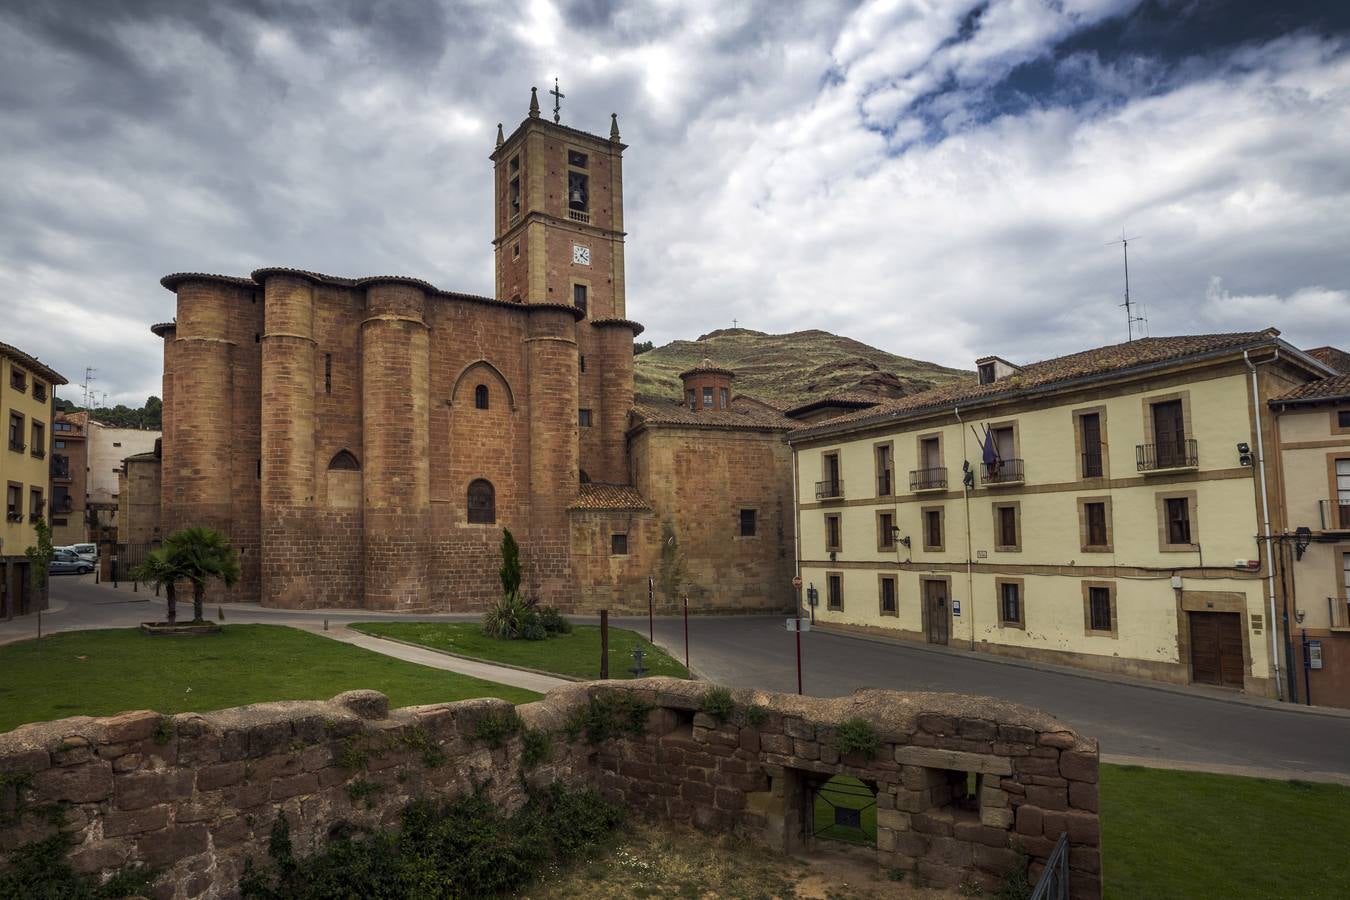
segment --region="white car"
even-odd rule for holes
[[[63,547],[58,547],[53,549],[70,551],[81,559],[93,565],[97,563],[98,555],[97,545],[93,543],[79,543]]]

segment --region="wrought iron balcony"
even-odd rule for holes
[[[1024,464],[1021,458],[1011,458],[998,461],[992,465],[981,465],[981,480],[984,485],[993,485],[1020,484],[1024,482]]]
[[[1319,501],[1321,527],[1321,531],[1331,531],[1350,530],[1350,499],[1328,499]]]
[[[45,458],[46,454],[44,450],[38,447],[33,450],[31,454],[34,458],[41,459]]]
[[[842,499],[844,495],[844,482],[840,479],[833,480],[821,481],[816,483],[816,498],[819,500],[825,500]]]
[[[26,449],[26,445],[21,442],[10,441],[9,446],[10,450],[17,452],[22,452]]]
[[[35,382],[33,390],[33,398],[40,402],[45,402],[48,398],[48,394],[45,386]]]
[[[68,480],[71,478],[70,474],[69,457],[58,455],[53,457],[50,466],[50,474],[52,478]]]
[[[910,491],[946,490],[948,484],[948,471],[946,467],[940,467],[915,470],[910,470]]]
[[[1172,470],[1198,467],[1198,447],[1196,439],[1184,439],[1157,444],[1141,444],[1136,447],[1137,470],[1143,472]]]
[[[1350,598],[1344,597],[1329,597],[1330,628],[1350,630]]]
[[[62,500],[52,500],[52,511],[55,513],[70,513],[74,510],[73,500],[68,494]]]

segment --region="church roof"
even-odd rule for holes
[[[651,506],[633,486],[591,482],[581,484],[577,498],[567,507],[571,510],[650,510]]]
[[[678,377],[682,379],[698,374],[718,374],[725,375],[734,379],[735,374],[732,370],[722,367],[714,365],[709,358],[705,357],[699,364],[691,368],[680,373]]]
[[[649,398],[637,398],[632,411],[633,422],[631,427],[656,426],[775,431],[789,431],[800,425],[782,414],[766,408],[748,405],[726,409],[691,410],[682,403],[674,401],[662,401]]]

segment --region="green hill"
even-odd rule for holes
[[[859,392],[894,398],[923,390],[970,373],[895,355],[851,339],[817,329],[776,335],[740,328],[713,331],[693,341],[676,341],[639,355],[635,361],[635,393],[640,397],[673,400],[682,395],[679,373],[700,363],[705,358],[736,373],[736,391],[785,408],[842,392]]]

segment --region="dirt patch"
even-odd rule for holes
[[[599,900],[625,900],[629,898],[689,898],[693,900],[880,900],[884,898],[915,898],[919,900],[959,897],[960,893],[914,886],[912,873],[889,873],[878,868],[870,851],[841,845],[789,858],[735,837],[705,835],[691,829],[638,824],[594,854],[593,859],[561,871],[546,874],[543,880],[520,895],[533,900],[563,900],[582,896]]]

